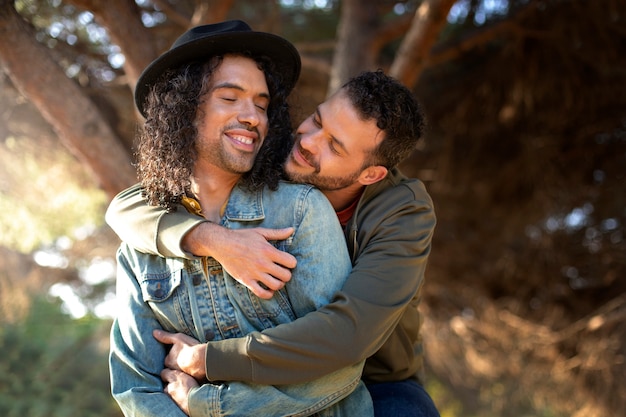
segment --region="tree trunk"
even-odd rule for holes
[[[36,41],[33,31],[16,12],[10,0],[0,0],[0,37],[3,41],[3,46],[0,50],[0,59],[5,70],[16,87],[34,104],[56,132],[64,145],[83,163],[89,166],[105,192],[111,197],[136,181],[136,173],[131,164],[131,158],[121,141],[93,103],[71,79],[67,78],[63,70],[51,57],[48,50]]]
[[[378,18],[377,7],[371,4],[365,7],[360,0],[344,0],[341,4],[341,11],[340,20],[337,31],[337,42],[334,53],[328,91],[329,95],[339,88],[346,80],[362,71],[374,69],[376,61],[372,47],[372,36],[376,33]]]
[[[402,83],[411,88],[415,85],[428,59],[431,50],[446,22],[447,15],[454,4],[457,0],[425,0],[417,9],[410,28],[404,38],[396,55],[396,57],[389,71],[391,75],[399,79]]]

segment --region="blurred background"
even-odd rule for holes
[[[274,0],[0,0],[0,411],[1,416],[121,416],[109,393],[107,360],[109,327],[114,313],[114,254],[119,241],[102,219],[109,201],[116,193],[136,182],[133,160],[133,134],[140,119],[133,106],[132,89],[141,70],[190,26],[233,18],[246,20],[254,29],[281,34],[295,44],[302,56],[303,72],[291,100],[295,125],[345,79],[365,69],[383,68],[415,91],[430,120],[424,142],[402,166],[405,173],[423,179],[435,201],[438,218],[422,305],[429,390],[444,417],[465,416],[616,416],[626,410],[626,329],[623,325],[626,311],[626,0]]]

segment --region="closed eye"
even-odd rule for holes
[[[335,142],[332,137],[329,141],[329,147],[333,153],[338,154],[336,155],[341,155],[340,151],[339,151],[335,145]]]

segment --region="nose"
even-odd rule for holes
[[[300,140],[300,146],[304,149],[308,151],[313,154],[317,153],[317,150],[319,146],[319,141],[321,137],[320,130],[316,128],[312,123],[304,123],[301,127],[298,132]]]
[[[247,125],[251,127],[255,127],[264,122],[267,123],[267,118],[266,114],[261,112],[252,101],[246,101],[241,103],[242,104],[238,114],[238,121]]]

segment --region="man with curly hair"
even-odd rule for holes
[[[435,406],[423,386],[423,355],[420,333],[421,319],[418,309],[435,220],[432,202],[420,180],[405,178],[395,166],[411,153],[422,135],[424,120],[421,109],[411,92],[392,78],[377,71],[364,73],[350,80],[297,128],[294,144],[285,162],[285,170],[290,180],[313,184],[321,190],[332,204],[344,229],[353,268],[341,291],[335,294],[331,303],[291,323],[240,338],[200,343],[183,335],[155,332],[155,336],[173,347],[165,362],[168,367],[182,370],[199,379],[257,382],[267,384],[290,384],[308,381],[367,358],[363,375],[373,399],[376,416],[439,416]],[[227,230],[213,223],[192,219],[181,210],[171,214],[146,206],[137,189],[114,199],[107,213],[107,221],[117,233],[142,250],[162,254],[213,256],[234,276],[261,297],[269,298],[292,278],[290,271],[297,263],[289,254],[275,250],[265,239],[285,239],[291,230],[254,229],[243,231]]]
[[[170,49],[146,68],[138,81],[134,100],[146,120],[138,136],[137,165],[145,202],[164,211],[188,212],[193,222],[199,220],[241,231],[255,228],[290,229],[289,237],[276,243],[276,250],[290,254],[297,263],[290,280],[269,299],[259,298],[232,277],[215,258],[206,256],[190,259],[174,256],[163,257],[142,253],[123,242],[118,251],[117,295],[119,306],[111,332],[110,368],[112,393],[126,416],[195,416],[238,415],[282,416],[290,415],[351,416],[373,416],[372,400],[360,377],[364,360],[356,361],[306,381],[281,386],[247,381],[222,382],[198,380],[178,369],[164,367],[168,348],[152,336],[156,329],[206,342],[238,338],[291,322],[324,306],[339,291],[351,267],[341,228],[327,199],[313,186],[281,181],[282,165],[291,144],[287,96],[299,76],[300,58],[292,44],[277,36],[252,30],[242,21],[232,21],[196,27],[183,34]]]

